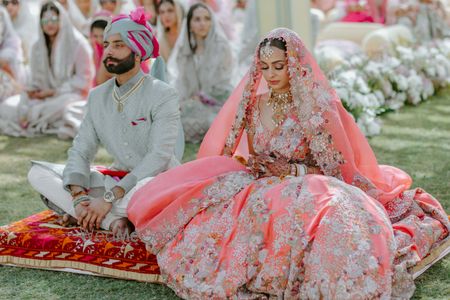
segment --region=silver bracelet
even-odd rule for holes
[[[73,201],[73,205],[74,209],[78,204],[80,204],[81,202],[90,201],[90,197],[86,195],[83,195],[77,198]]]

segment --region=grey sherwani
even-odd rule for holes
[[[68,151],[68,160],[63,173],[63,183],[65,187],[69,185],[78,185],[87,188],[105,186],[110,189],[115,185],[122,187],[126,193],[135,186],[138,181],[146,177],[155,176],[171,167],[180,164],[174,155],[174,149],[179,131],[180,114],[178,97],[176,91],[167,84],[148,75],[139,72],[125,84],[118,88],[118,95],[123,95],[145,75],[145,80],[140,88],[125,101],[122,112],[118,112],[117,105],[112,96],[115,83],[114,78],[90,91],[87,107],[87,112],[79,131],[73,142],[73,146]],[[111,183],[103,182],[105,178],[99,174],[90,170],[90,166],[100,144],[104,146],[107,152],[115,159],[111,167],[118,170],[126,170],[130,173],[118,182]],[[106,179],[111,179],[107,175]]]

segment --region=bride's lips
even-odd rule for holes
[[[271,85],[278,85],[276,84],[280,83],[279,79],[278,81],[269,81],[268,83]]]

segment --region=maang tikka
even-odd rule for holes
[[[270,44],[271,44],[271,40],[267,40],[269,41],[260,49],[260,54],[263,58],[267,60],[268,59],[272,56],[274,52]]]

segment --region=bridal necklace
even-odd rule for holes
[[[143,83],[145,79],[145,76],[143,76],[131,87],[129,91],[124,94],[123,96],[119,96],[117,91],[117,87],[118,86],[114,85],[113,94],[113,98],[114,100],[117,104],[117,110],[119,113],[123,112],[124,103],[128,100],[130,96],[134,94],[140,87]]]
[[[270,89],[270,94],[269,98],[267,102],[267,106],[270,106],[272,111],[272,120],[273,124],[277,127],[279,126],[286,120],[288,112],[293,108],[293,100],[292,95],[290,91],[283,93],[277,93]]]

